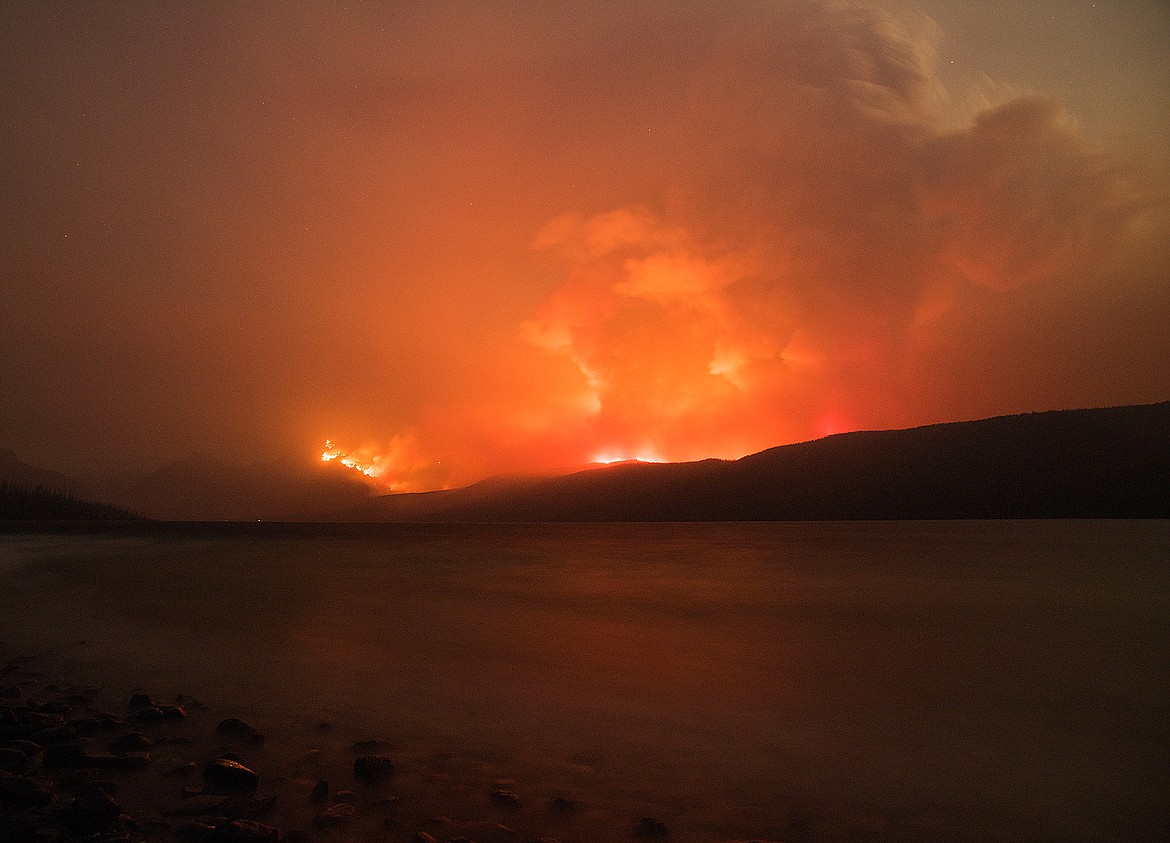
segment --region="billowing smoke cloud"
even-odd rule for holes
[[[726,429],[729,414],[740,408],[742,396],[752,389],[753,367],[776,356],[779,350],[772,332],[760,333],[734,307],[729,290],[748,281],[753,267],[741,254],[706,254],[684,230],[670,228],[646,209],[628,208],[586,217],[574,213],[553,220],[537,237],[536,246],[557,251],[569,265],[568,280],[522,328],[527,339],[541,349],[570,357],[582,376],[581,411],[592,420],[592,436],[605,454],[656,459],[666,444],[672,444],[668,458],[679,459],[678,442],[689,441],[687,456],[710,455],[712,447],[722,447],[710,434]]]
[[[592,448],[626,456],[659,455],[669,459],[739,455],[751,449],[899,416],[898,407],[918,403],[904,377],[913,348],[955,305],[965,285],[1000,291],[1045,282],[1060,284],[1106,266],[1110,255],[1125,251],[1148,201],[1130,175],[1087,141],[1056,103],[1037,95],[991,105],[957,129],[943,125],[945,93],[934,73],[936,31],[926,22],[913,34],[881,10],[841,3],[781,3],[741,30],[727,32],[697,79],[670,142],[682,149],[683,180],[669,214],[638,205],[595,214],[569,213],[548,222],[534,246],[561,256],[566,278],[522,330],[533,346],[570,359],[580,372],[581,406]]]
[[[1164,43],[1170,20],[1157,0],[1135,0],[1124,9],[1071,8],[1054,27],[1028,3],[989,10],[948,0],[726,0],[293,4],[261,1],[201,8],[54,3],[0,4],[5,191],[0,194],[4,293],[0,316],[0,444],[62,471],[147,468],[197,452],[337,470],[343,458],[398,491],[464,484],[498,472],[568,468],[595,459],[728,457],[849,428],[902,426],[1039,409],[1164,400],[1170,393],[1170,228]],[[326,436],[337,459],[320,461]]]
[[[1126,243],[1149,200],[1125,172],[1087,142],[1057,104],[1043,97],[1033,96],[1010,101],[977,115],[969,129],[935,138],[925,148],[916,184],[920,206],[926,221],[941,237],[940,256],[971,281],[1002,289],[1087,268]]]

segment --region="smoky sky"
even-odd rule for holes
[[[1041,3],[1004,9],[949,2],[823,2],[698,3],[6,4],[2,16],[3,173],[0,335],[0,442],[30,461],[64,470],[147,467],[197,451],[230,460],[316,461],[327,438],[400,489],[464,483],[492,473],[569,467],[596,459],[725,457],[847,429],[901,426],[1022,411],[1165,400],[1170,394],[1166,95],[1170,80],[1159,50],[1170,35],[1170,15],[1160,3]]]

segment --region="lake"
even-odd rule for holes
[[[0,659],[23,658],[45,673],[104,687],[112,709],[132,691],[195,697],[208,707],[192,720],[238,715],[269,734],[248,759],[277,797],[280,822],[304,827],[311,816],[305,794],[319,777],[344,784],[355,740],[382,738],[395,758],[393,822],[379,827],[380,840],[406,839],[432,817],[508,826],[520,841],[546,836],[565,843],[629,838],[638,817],[661,818],[675,842],[730,840],[1156,840],[1170,833],[1170,522],[1026,521],[709,524],[389,525],[144,525],[33,533],[8,525],[0,543]],[[519,805],[497,805],[488,796],[501,779],[522,798]],[[329,839],[365,839],[373,826],[360,824]],[[572,800],[574,811],[550,811],[554,796]]]

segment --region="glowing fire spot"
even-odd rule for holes
[[[336,463],[373,481],[384,491],[397,492],[428,491],[447,487],[445,470],[441,462],[430,458],[411,434],[399,434],[381,445],[368,444],[353,450],[344,449],[331,440],[327,440],[319,458],[325,463]]]
[[[593,463],[607,465],[624,462],[662,463],[666,461],[662,458],[653,452],[640,452],[633,455],[623,454],[612,452],[604,452],[594,457]]]
[[[335,461],[345,467],[358,472],[368,477],[375,479],[379,478],[380,474],[377,470],[375,464],[367,464],[360,462],[337,447],[332,441],[327,439],[320,459],[325,462],[331,462]]]
[[[835,435],[852,429],[850,425],[840,413],[831,410],[824,413],[821,418],[818,425],[817,430],[819,437],[825,437]]]

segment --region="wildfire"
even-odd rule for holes
[[[327,439],[320,458],[324,462],[337,462],[347,468],[357,471],[366,476],[377,480],[380,475],[376,468],[376,458],[374,464],[364,464],[340,449],[332,441]]]
[[[592,461],[594,463],[607,465],[624,462],[660,463],[666,461],[659,456],[651,452],[643,452],[633,455],[626,455],[613,452],[604,452],[595,456]]]
[[[412,436],[399,436],[380,446],[367,445],[354,451],[344,449],[331,440],[326,439],[320,458],[322,462],[329,463],[335,462],[373,481],[388,491],[397,492],[425,491],[446,488],[445,471],[440,462],[428,459]]]

